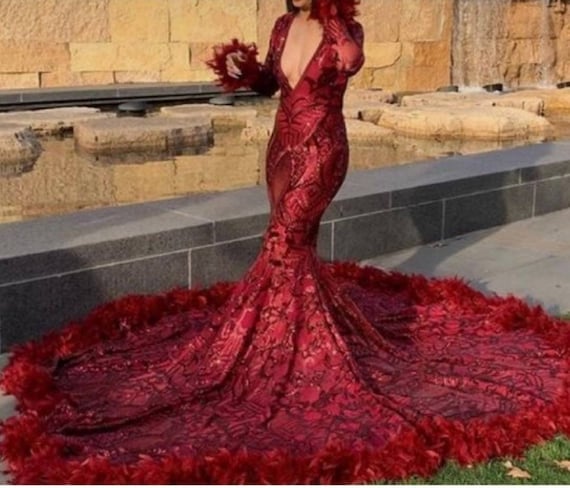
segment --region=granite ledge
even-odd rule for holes
[[[232,191],[198,195],[138,204],[81,211],[70,214],[0,225],[0,284],[132,259],[142,258],[261,235],[267,224],[269,209],[265,188],[261,186]],[[393,167],[351,172],[323,219],[323,224],[380,212],[392,208],[414,207],[422,203],[525,184],[570,174],[570,142],[554,142],[466,156],[434,160]]]

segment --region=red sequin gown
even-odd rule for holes
[[[273,32],[269,54],[254,88],[267,95],[281,89],[281,101],[267,156],[267,181],[272,214],[258,258],[240,282],[201,290],[178,290],[158,296],[126,298],[100,307],[84,320],[16,351],[3,379],[5,389],[18,397],[21,412],[3,425],[2,452],[16,482],[29,483],[264,483],[356,482],[433,473],[448,457],[466,463],[504,454],[517,454],[531,443],[570,430],[568,399],[568,329],[561,323],[513,298],[486,297],[456,280],[427,280],[345,263],[321,263],[315,251],[319,220],[343,181],[347,169],[348,147],[341,105],[348,77],[359,69],[362,60],[340,69],[333,41],[326,34],[296,86],[290,86],[281,69],[281,55],[293,16],[279,18]],[[362,45],[362,30],[357,23],[349,25],[354,40]]]

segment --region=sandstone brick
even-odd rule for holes
[[[401,54],[400,59],[398,63],[398,67],[401,72],[403,68],[405,68],[410,66],[414,66],[414,49],[415,43],[407,41],[401,43]]]
[[[192,46],[188,43],[173,43],[169,43],[169,47],[171,55],[171,64],[179,69],[187,69],[191,67],[192,58],[193,54]]]
[[[396,42],[400,40],[400,28],[402,11],[406,6],[406,2],[402,1],[386,0],[375,0],[367,2],[360,9],[362,14],[359,20],[363,25],[365,32],[365,37],[368,42]]]
[[[274,20],[286,10],[282,0],[238,0],[234,2],[185,0],[32,0],[0,0],[0,87],[38,86],[38,72],[40,87],[113,83],[115,72],[119,81],[212,81],[213,75],[203,64],[211,55],[211,45],[237,37],[246,41],[257,41],[263,59]],[[360,20],[365,28],[367,62],[363,70],[350,81],[352,87],[379,87],[402,90],[427,90],[449,82],[449,76],[443,76],[444,70],[450,70],[454,0],[372,0],[362,3]],[[570,8],[561,13],[552,8],[548,8],[550,33],[558,39],[552,39],[548,51],[543,51],[539,38],[543,33],[542,8],[537,1],[511,2],[506,14],[509,27],[504,39],[497,43],[498,57],[505,61],[477,68],[477,77],[470,72],[470,53],[467,54],[465,81],[479,84],[501,80],[513,87],[535,83],[544,79],[541,66],[549,66],[549,83],[570,77],[568,62],[570,55]]]
[[[257,40],[257,0],[246,0],[227,2],[223,2],[223,8],[220,8],[220,2],[214,1],[199,2],[194,0],[169,0],[171,32],[171,41],[178,41],[207,42],[216,43],[223,42],[235,37],[251,42]]]
[[[246,143],[266,143],[272,133],[275,123],[275,116],[260,116],[253,120],[247,122],[246,126],[241,133],[241,140]]]
[[[115,82],[113,72],[83,72],[61,71],[55,71],[53,72],[46,72],[40,73],[40,86],[43,87],[81,86],[92,85],[100,85],[111,84]]]
[[[199,70],[192,70],[188,71],[188,77],[187,81],[193,82],[204,81],[214,81],[215,77],[212,71],[208,69],[201,69]]]
[[[0,40],[42,42],[57,43],[73,41],[78,42],[98,42],[110,40],[108,20],[108,0],[1,0],[0,5]]]
[[[161,73],[158,71],[116,71],[114,74],[114,78],[116,83],[139,83],[156,82],[161,81]]]
[[[207,68],[205,64],[212,56],[212,43],[193,43],[195,42],[189,44],[189,53],[190,65],[191,69],[198,70]]]
[[[41,141],[44,149],[32,172],[26,175],[26,183],[10,201],[21,204],[23,208],[23,215],[30,217],[56,213],[77,211],[77,209],[110,204],[114,202],[114,187],[107,169],[88,163],[76,157],[72,141],[62,141],[49,138]]]
[[[350,79],[349,88],[361,89],[371,87],[374,73],[374,69],[370,68],[365,65],[359,72],[358,74],[354,76]]]
[[[160,81],[165,82],[179,82],[196,81],[192,79],[195,76],[195,72],[189,69],[179,69],[175,67],[171,67],[160,71]]]
[[[190,71],[194,69],[206,69],[205,65],[197,60],[195,63],[191,64],[193,53],[191,46],[187,43],[170,43],[169,47],[171,54],[171,62],[160,71],[160,81],[179,82],[189,81],[195,74]]]
[[[546,53],[542,50],[536,39],[523,39],[515,41],[511,41],[507,43],[507,54],[503,63],[510,65],[519,66],[523,64],[540,64],[546,61],[545,56]],[[550,54],[554,54],[552,51]]]
[[[508,11],[505,24],[507,27],[507,35],[509,39],[517,40],[518,39],[539,39],[543,33],[542,2],[514,2]]]
[[[67,86],[81,86],[83,82],[81,75],[81,73],[77,73],[69,71],[54,71],[52,72],[43,72],[39,74],[39,81],[42,88],[58,87]]]
[[[132,165],[126,164],[116,164],[108,168],[112,175],[111,179],[115,188],[114,199],[120,203],[127,203],[154,200],[175,195],[176,175],[176,168],[173,161],[153,161],[137,166],[135,171]]]
[[[451,58],[450,45],[444,41],[431,41],[427,42],[420,42],[414,43],[414,65],[427,67],[434,66],[446,67],[450,68],[451,64]]]
[[[430,90],[434,90],[441,86],[448,85],[450,82],[450,69],[446,66],[420,66],[406,68],[401,74],[401,75],[405,81],[405,89],[413,91]]]
[[[402,53],[402,45],[398,42],[366,42],[364,48],[366,59],[366,66],[374,68],[383,68],[394,65],[400,60]]]
[[[0,89],[32,88],[36,88],[40,86],[39,83],[39,73],[0,73]]]
[[[31,169],[41,154],[41,146],[32,131],[24,126],[17,124],[4,123],[0,125],[0,177],[13,176]]]
[[[131,42],[137,40],[155,42],[169,42],[169,16],[168,3],[164,0],[110,0],[109,11],[111,38],[113,42]]]
[[[405,5],[402,9],[400,32],[400,40],[405,41],[437,41],[450,35],[446,31],[446,27],[450,24],[448,19],[453,13],[452,3],[451,0],[406,0]]]
[[[10,41],[0,41],[0,72],[7,73],[16,73],[35,72],[60,70],[65,67],[69,66],[70,56],[67,44],[61,43],[53,43],[48,40],[44,42]]]
[[[236,151],[232,150],[230,154],[220,154],[213,155],[209,154],[197,156],[179,156],[175,157],[176,169],[176,176],[175,187],[177,193],[185,193],[197,191],[217,191],[249,187],[259,184],[260,176],[259,150],[256,146],[240,145]]]
[[[403,87],[399,82],[399,69],[395,66],[391,66],[381,69],[376,69],[373,71],[372,80],[369,88],[378,89],[378,88],[389,89],[394,89],[396,90],[403,89]]]
[[[257,25],[257,43],[260,50],[260,55],[263,59],[267,52],[271,31],[274,25],[275,20],[285,12],[284,2],[264,1],[258,3],[258,9],[257,16],[258,20]]]
[[[89,72],[81,72],[80,75],[83,85],[100,85],[111,84],[115,83],[113,71],[95,71]]]
[[[172,55],[169,44],[165,43],[153,43],[134,42],[125,44],[105,43],[70,44],[71,62],[71,69],[76,72],[85,71],[160,71],[168,67],[171,63]]]

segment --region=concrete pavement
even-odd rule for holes
[[[430,276],[456,276],[464,278],[474,287],[487,293],[513,294],[530,302],[542,304],[549,313],[557,315],[570,312],[570,209],[469,234],[440,243],[422,246],[364,261],[365,264],[412,273],[418,273]]]

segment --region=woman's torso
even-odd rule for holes
[[[283,16],[277,21],[274,34],[276,41],[275,50],[274,75],[277,80],[281,94],[280,102],[276,117],[276,127],[279,131],[279,138],[285,145],[290,147],[301,143],[319,128],[336,136],[344,136],[344,120],[342,115],[343,99],[347,84],[348,77],[337,69],[336,60],[336,52],[330,39],[325,33],[301,75],[293,87],[282,70],[282,57],[294,17],[293,12]]]

